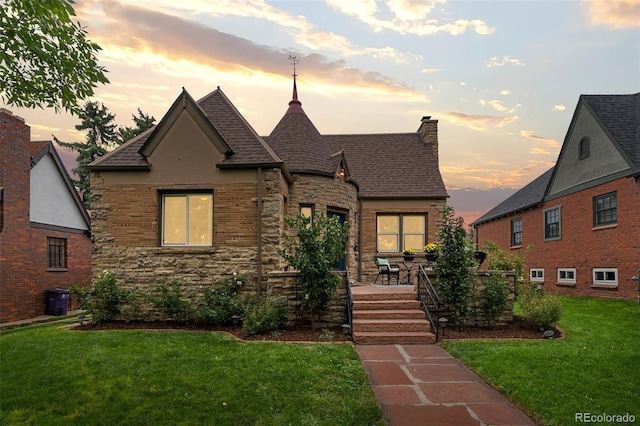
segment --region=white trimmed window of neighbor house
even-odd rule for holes
[[[530,280],[533,282],[544,282],[544,268],[531,268],[530,271]]]
[[[212,246],[213,212],[213,195],[210,191],[201,193],[179,193],[162,195],[162,246]]]
[[[610,225],[613,225],[617,223],[617,192],[612,192],[603,195],[597,196],[593,198],[593,223],[594,227]]]
[[[557,273],[557,282],[561,284],[576,284],[576,268],[558,268]]]
[[[426,228],[426,215],[422,214],[379,214],[377,217],[377,252],[399,252],[407,248],[412,248],[417,251],[421,251],[425,244]]]
[[[593,268],[593,285],[610,286],[617,286],[618,282],[618,268]]]

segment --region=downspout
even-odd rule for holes
[[[357,257],[357,281],[361,283],[362,273],[362,267],[363,263],[361,258],[362,246],[362,225],[363,219],[362,204],[362,200],[360,197],[358,200],[358,218],[357,216],[358,224],[358,240],[356,253]]]
[[[257,266],[257,294],[260,298],[262,294],[262,222],[263,221],[262,214],[262,209],[263,205],[262,198],[262,167],[258,167],[257,172],[257,219],[258,217],[257,226],[257,252],[256,256]]]

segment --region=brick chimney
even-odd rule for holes
[[[437,126],[438,120],[431,119],[431,116],[424,116],[421,121],[421,125],[418,131],[421,135],[425,144],[431,144],[434,154],[436,162],[436,165],[439,165],[438,138],[438,131]]]

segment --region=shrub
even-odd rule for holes
[[[191,300],[185,296],[181,287],[181,283],[177,280],[173,280],[167,283],[166,281],[156,284],[150,297],[151,304],[160,312],[164,314],[169,318],[181,322],[188,322],[193,319],[194,313]]]
[[[504,277],[496,274],[492,274],[487,281],[481,292],[481,299],[480,306],[489,327],[495,327],[497,322],[504,312],[507,305],[509,292],[507,286],[507,282],[502,278]]]
[[[135,295],[131,292],[119,286],[116,278],[114,274],[105,270],[99,277],[95,279],[90,289],[79,288],[78,286],[71,286],[70,291],[78,296],[80,304],[80,308],[92,316],[92,323],[96,325],[113,320],[120,314],[126,305],[135,301]]]
[[[244,310],[242,305],[238,298],[238,291],[243,287],[246,282],[245,276],[234,273],[232,277],[223,280],[215,286],[206,288],[203,292],[198,301],[198,306],[196,314],[196,319],[198,322],[212,325],[228,325],[232,323],[234,315],[242,317]]]
[[[533,288],[527,287],[521,294],[519,299],[523,313],[524,319],[531,324],[542,329],[548,329],[557,324],[561,317],[562,309],[560,300],[557,296],[545,293],[541,288]]]
[[[288,310],[285,298],[278,296],[268,297],[259,302],[248,305],[245,309],[245,316],[243,322],[243,329],[244,333],[249,335],[254,334],[260,334],[275,331],[282,328],[286,325],[288,318]]]
[[[315,328],[315,318],[328,307],[338,285],[341,281],[341,277],[332,273],[343,256],[348,235],[349,223],[342,225],[337,217],[328,217],[318,213],[311,222],[308,218],[299,213],[296,217],[285,216],[285,222],[290,230],[290,234],[283,235],[284,241],[283,248],[278,250],[278,254],[295,269],[300,272],[299,282],[303,289],[302,308],[311,313],[312,328]]]

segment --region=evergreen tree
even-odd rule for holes
[[[76,161],[78,166],[73,170],[79,178],[74,183],[81,193],[85,206],[90,209],[90,190],[89,173],[86,166],[99,158],[108,152],[108,148],[110,148],[117,144],[118,138],[116,131],[116,126],[114,123],[115,115],[110,113],[106,107],[101,103],[88,101],[78,115],[81,120],[81,124],[74,126],[78,130],[87,132],[85,142],[63,142],[54,137],[55,142],[61,146],[76,151],[78,154]]]
[[[134,121],[135,127],[121,126],[118,130],[118,139],[117,143],[120,145],[124,143],[145,131],[155,125],[155,117],[144,114],[140,108],[138,108],[138,116],[132,114],[132,120]]]

